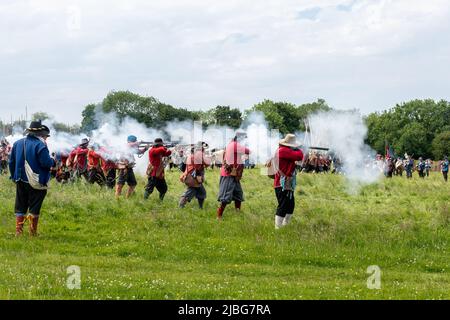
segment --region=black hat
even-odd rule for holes
[[[32,121],[29,127],[25,130],[25,134],[29,134],[39,136],[43,136],[47,137],[50,136],[50,130],[47,126],[43,125],[42,126],[41,120],[37,120],[39,121]]]
[[[89,143],[89,139],[85,138],[83,138],[81,142],[80,146],[87,146]]]

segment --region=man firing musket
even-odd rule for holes
[[[96,143],[89,146],[88,157],[88,183],[92,184],[96,183],[102,186],[106,183],[106,178],[102,168],[102,164],[104,160],[99,152],[101,147]]]
[[[246,154],[250,154],[250,149],[241,144],[246,138],[246,134],[243,132],[237,132],[235,136],[227,146],[223,154],[223,160],[220,176],[218,202],[221,204],[217,210],[217,218],[221,221],[225,209],[227,205],[234,201],[236,211],[240,211],[242,202],[244,201],[244,193],[240,181],[243,175],[244,165],[242,162],[242,155]]]
[[[67,161],[67,165],[72,171],[72,178],[77,179],[83,176],[88,181],[87,166],[87,157],[88,151],[89,139],[84,138],[78,146],[71,152]]]
[[[102,164],[102,168],[104,175],[106,179],[106,186],[110,189],[114,189],[116,185],[117,165],[118,160],[117,159],[112,153],[111,149],[108,145],[108,147],[103,146],[99,148],[99,152],[101,155],[103,159]]]
[[[126,182],[129,186],[127,193],[126,198],[128,198],[133,194],[135,189],[137,185],[137,181],[133,169],[135,165],[135,161],[134,154],[142,155],[148,150],[148,146],[142,147],[138,141],[136,136],[130,135],[127,139],[127,143],[126,150],[122,153],[118,162],[117,166],[119,170],[119,177],[117,182],[116,191],[116,198],[120,198],[124,186]]]
[[[164,174],[164,169],[167,163],[167,158],[173,153],[166,147],[161,138],[156,138],[154,143],[149,153],[149,165],[147,169],[148,182],[145,188],[144,199],[148,199],[153,192],[155,187],[158,191],[160,200],[162,201],[168,189]]]
[[[204,201],[206,198],[206,190],[203,185],[205,178],[205,170],[210,164],[210,158],[205,155],[205,143],[200,142],[192,148],[190,154],[187,159],[186,163],[187,163],[186,169],[180,178],[180,181],[187,185],[187,189],[181,197],[179,204],[179,208],[184,208],[187,203],[191,201],[194,197],[198,199],[199,208],[202,209]]]

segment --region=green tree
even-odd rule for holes
[[[333,110],[328,105],[324,99],[318,99],[316,102],[308,103],[298,106],[298,110],[297,112],[299,116],[299,130],[304,131],[306,130],[304,122],[308,117],[309,116],[320,111],[327,112]]]
[[[286,102],[275,102],[267,99],[255,105],[246,113],[247,115],[253,111],[258,111],[263,113],[268,124],[270,129],[278,129],[282,134],[291,133],[298,131],[300,127],[300,115],[296,106],[293,104]]]
[[[97,112],[101,111],[101,105],[89,104],[84,109],[82,113],[82,115],[81,132],[88,134],[94,130],[98,128],[98,121],[96,120],[96,116]]]
[[[240,110],[236,108],[230,108],[230,106],[218,106],[211,110],[214,121],[214,124],[222,126],[228,126],[232,128],[236,129],[240,127],[242,123],[242,114]]]
[[[36,121],[41,120],[43,122],[50,119],[50,115],[48,113],[42,112],[35,112],[37,113],[33,113],[31,117],[32,121]]]
[[[384,146],[386,140],[389,144],[393,144],[397,153],[402,153],[407,151],[417,156],[432,157],[434,152],[432,146],[433,139],[442,132],[450,130],[450,103],[442,100],[438,102],[430,99],[425,100],[414,100],[400,104],[389,110],[370,114],[365,119],[368,129],[368,134],[367,141],[377,152],[384,153]]]
[[[428,147],[427,142],[427,131],[421,124],[417,123],[412,123],[407,125],[403,128],[403,132],[399,138],[394,143],[394,148],[397,153],[402,154],[407,153],[416,157],[422,156],[424,157],[428,157],[427,154]]]
[[[433,140],[432,145],[432,150],[434,157],[434,159],[442,159],[450,154],[450,130],[441,133],[437,135],[436,136]]]
[[[194,113],[183,108],[176,108],[168,104],[163,103],[153,97],[144,97],[128,91],[120,91],[116,92],[110,92],[105,98],[102,103],[102,110],[107,113],[114,112],[118,115],[120,121],[126,117],[130,117],[149,127],[160,128],[164,127],[166,123],[172,121],[195,120],[199,119],[198,114]]]

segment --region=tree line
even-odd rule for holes
[[[236,129],[240,127],[252,112],[258,111],[263,113],[270,129],[278,129],[282,134],[305,131],[305,121],[309,115],[321,111],[329,111],[334,110],[322,99],[309,103],[298,105],[288,102],[273,101],[267,99],[249,108],[243,112],[239,109],[223,105],[219,105],[206,111],[190,110],[166,104],[153,97],[143,96],[127,91],[113,91],[106,96],[101,103],[86,105],[82,113],[82,125],[68,125],[61,123],[53,123],[53,127],[58,131],[69,132],[73,134],[84,133],[88,134],[99,127],[97,116],[99,112],[107,114],[114,112],[120,120],[130,117],[147,126],[163,131],[168,122],[190,120],[202,122],[204,127],[213,125],[230,127]],[[363,118],[368,128],[366,143],[383,156],[387,146],[392,147],[397,156],[402,156],[406,153],[418,157],[441,159],[450,153],[450,102],[443,100],[439,101],[427,100],[414,100],[399,104],[388,110],[371,113]],[[48,114],[39,112],[32,115],[33,119],[49,119]]]
[[[229,106],[219,105],[206,111],[194,111],[183,108],[178,108],[162,102],[155,98],[143,96],[127,91],[120,91],[116,92],[110,92],[100,104],[90,104],[85,107],[82,113],[83,118],[81,128],[82,132],[89,132],[97,128],[99,124],[96,115],[100,112],[107,114],[108,113],[115,112],[120,120],[128,116],[147,126],[159,129],[163,129],[168,122],[190,120],[201,121],[205,127],[213,125],[222,126],[227,126],[236,129],[240,127],[251,112],[255,111],[259,111],[263,113],[270,127],[279,129],[281,133],[293,132],[301,130],[304,130],[303,120],[305,120],[309,114],[319,111],[329,111],[331,109],[323,99],[319,99],[315,102],[297,106],[288,102],[275,102],[271,100],[266,100],[253,106],[244,112],[237,108],[233,108]]]
[[[367,142],[373,149],[384,155],[386,145],[391,146],[398,156],[402,156],[406,153],[416,158],[420,156],[433,159],[442,159],[445,155],[449,155],[450,143],[450,102],[442,100],[437,102],[428,98],[427,100],[415,100],[400,104],[388,110],[369,114],[365,119],[368,129]]]
[[[80,130],[87,133],[99,127],[95,116],[99,110],[104,113],[116,112],[120,120],[128,116],[147,126],[163,130],[167,122],[188,120],[201,121],[205,127],[212,125],[226,126],[236,129],[240,127],[251,112],[258,111],[263,113],[270,129],[277,129],[283,134],[301,131],[305,131],[305,121],[308,116],[319,111],[328,111],[333,110],[324,99],[319,99],[315,102],[297,105],[287,102],[277,102],[267,99],[242,112],[237,108],[219,105],[206,111],[194,111],[183,108],[178,108],[162,102],[155,98],[143,96],[127,91],[118,91],[109,93],[100,104],[91,104],[86,106],[82,114],[83,118]],[[430,99],[425,100],[415,100],[400,104],[388,110],[369,114],[364,119],[368,127],[367,143],[380,154],[384,154],[387,146],[392,147],[397,155],[402,156],[407,153],[416,157],[422,157],[439,159],[449,154],[450,142],[450,103],[443,100],[437,102]]]

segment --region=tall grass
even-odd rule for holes
[[[228,207],[221,222],[215,220],[218,186],[218,171],[207,171],[208,198],[202,211],[193,200],[183,211],[176,206],[184,188],[178,181],[179,173],[174,171],[167,174],[169,192],[162,204],[154,193],[148,201],[143,200],[144,179],[139,179],[138,192],[134,198],[115,200],[112,191],[81,183],[73,185],[53,185],[45,202],[40,223],[40,236],[33,239],[27,236],[14,238],[14,185],[4,177],[0,177],[0,298],[5,299],[335,299],[450,299],[450,211],[450,187],[437,172],[424,180],[415,176],[413,180],[398,177],[363,187],[355,194],[348,194],[343,176],[300,174],[296,201],[296,210],[291,225],[279,230],[274,230],[274,213],[276,202],[270,179],[260,176],[258,170],[248,170],[242,181],[246,199],[241,212],[235,212],[232,206]],[[67,268],[74,264],[81,268],[81,290],[69,290],[66,286]],[[371,265],[379,265],[382,273],[380,290],[368,290],[366,268]]]

